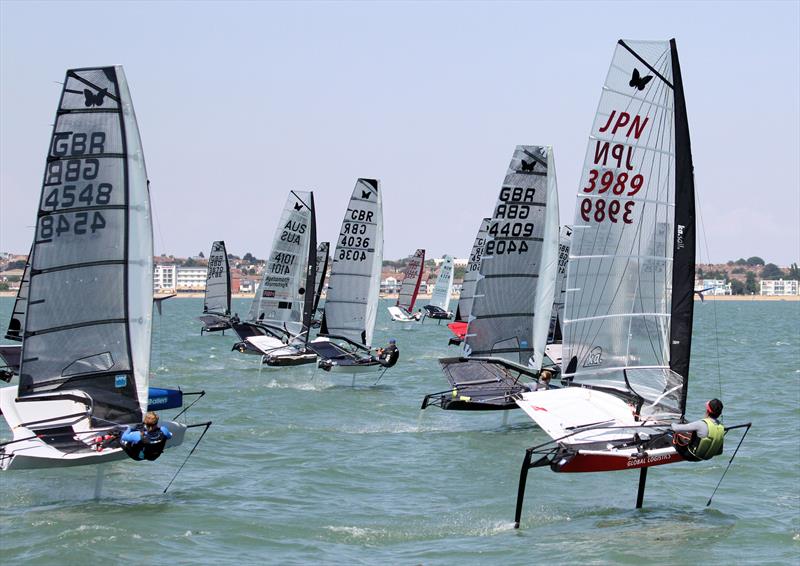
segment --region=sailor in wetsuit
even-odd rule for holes
[[[378,348],[376,352],[377,356],[373,358],[383,367],[389,368],[395,365],[398,361],[400,352],[396,345],[396,340],[393,338],[389,340],[388,346],[384,348]]]
[[[167,440],[173,436],[166,426],[158,426],[159,418],[155,412],[148,412],[145,416],[143,424],[128,428],[120,437],[120,444],[127,454],[134,460],[156,460],[162,453]]]
[[[688,424],[677,424],[673,423],[671,427],[674,432],[673,443],[677,451],[689,461],[706,460],[722,453],[725,432],[725,428],[718,420],[721,415],[723,408],[722,402],[716,398],[706,402],[706,417]]]

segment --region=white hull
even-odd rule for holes
[[[389,313],[392,321],[394,322],[407,323],[409,329],[414,327],[412,325],[419,323],[420,319],[409,316],[409,315],[397,306],[393,306],[388,308]]]
[[[18,441],[0,448],[0,470],[23,469],[39,469],[99,464],[129,458],[121,448],[107,448],[100,452],[93,450],[91,443],[97,436],[116,428],[112,426],[92,428],[85,404],[72,400],[59,400],[16,403],[17,387],[0,388],[0,409],[13,433],[12,441]],[[166,444],[167,448],[178,446],[183,442],[186,426],[179,423],[168,421],[163,423],[174,435]],[[47,442],[37,435],[46,436],[47,430],[70,427],[71,433],[59,433],[59,447]],[[59,392],[53,395],[67,394],[89,399],[86,394],[77,390]],[[54,414],[69,415],[57,420],[50,420]],[[27,423],[32,427],[39,421],[46,421],[39,423],[35,431],[23,425]]]

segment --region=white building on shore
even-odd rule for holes
[[[760,283],[760,295],[769,296],[796,296],[800,294],[799,289],[798,280],[786,280],[781,279],[777,280],[762,280]]]
[[[173,264],[158,264],[154,266],[153,279],[154,291],[192,291],[201,292],[205,290],[207,274],[207,268],[203,266],[199,267],[179,267]]]

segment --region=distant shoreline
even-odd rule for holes
[[[752,295],[748,296],[742,295],[730,296],[724,296],[704,295],[704,301],[796,301],[800,301],[800,295],[790,296],[772,296]],[[205,293],[180,293],[171,298],[203,298]],[[254,298],[254,294],[234,294],[231,298],[242,299]],[[0,291],[0,297],[16,297],[16,291]],[[379,297],[383,299],[396,299],[398,294],[383,294]],[[419,294],[418,299],[426,300],[430,299],[431,295],[425,295]],[[695,296],[695,301],[700,301],[699,297]],[[458,298],[455,294],[452,299]]]

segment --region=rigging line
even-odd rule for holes
[[[168,485],[164,488],[163,494],[165,494],[187,462],[191,456],[195,451],[200,442],[208,431],[212,424],[212,420],[207,422],[189,426],[205,426],[204,430],[184,461],[178,469],[170,481]]]
[[[716,354],[716,361],[718,377],[718,394],[721,399],[723,395],[722,389],[721,372],[720,351],[718,330],[717,307],[717,302],[715,299],[712,303],[712,307],[714,330],[714,339]],[[710,262],[710,252],[707,240],[704,221],[701,210],[699,191],[695,191],[695,199],[697,202],[696,211],[705,248],[706,259]]]

